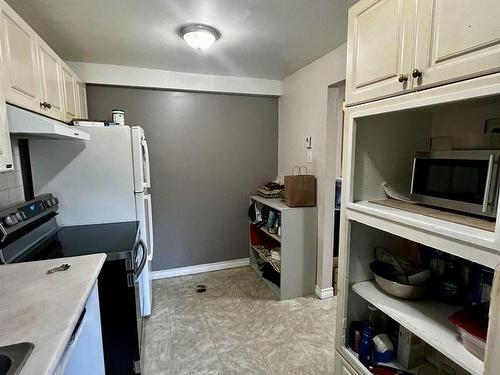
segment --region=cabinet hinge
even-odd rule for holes
[[[342,111],[345,112],[346,110],[346,102],[347,101],[343,100],[342,105]]]

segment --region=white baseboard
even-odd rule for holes
[[[333,291],[333,287],[326,288],[322,289],[318,286],[316,285],[315,289],[315,293],[320,299],[324,299],[331,298],[334,296]]]
[[[247,266],[249,265],[249,258],[243,258],[234,260],[218,262],[214,263],[197,265],[193,266],[183,267],[164,270],[152,271],[152,280],[175,277],[195,274],[226,269]]]

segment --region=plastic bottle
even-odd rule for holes
[[[362,364],[367,367],[372,364],[373,342],[374,333],[374,329],[369,323],[365,323],[363,327],[361,339],[359,346],[359,359]]]

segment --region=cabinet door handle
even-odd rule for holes
[[[51,104],[47,102],[43,101],[45,102],[40,103],[40,106],[46,109],[51,109]]]
[[[401,73],[398,77],[398,81],[401,83],[407,82],[408,80],[408,75],[402,74]]]
[[[419,71],[421,70],[415,68],[414,70],[413,68],[412,74],[413,78],[418,78],[422,77],[422,71]]]

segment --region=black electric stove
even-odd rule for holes
[[[58,228],[57,232],[52,235],[38,246],[32,248],[30,253],[25,253],[21,256],[22,261],[26,261],[69,257],[101,253],[107,253],[107,261],[123,259],[132,259],[133,255],[134,247],[138,241],[139,227],[139,222],[129,222],[111,223],[71,226]]]
[[[147,249],[140,237],[139,222],[124,222],[58,227],[56,219],[59,201],[49,193],[28,202],[8,207],[0,210],[0,263],[13,263],[79,256],[100,253],[105,253],[107,257],[99,276],[98,281],[104,356],[107,375],[120,374],[140,374],[140,355],[142,342],[143,322],[140,309],[138,278],[146,262]]]

